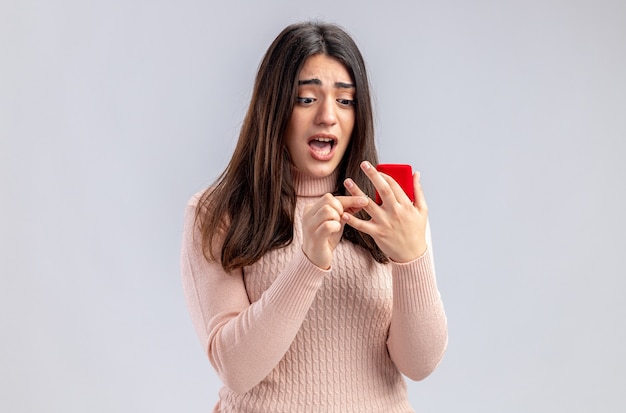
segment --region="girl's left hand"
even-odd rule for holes
[[[369,162],[365,161],[360,166],[378,192],[382,201],[380,206],[370,199],[364,209],[370,216],[371,220],[362,220],[350,214],[346,223],[359,231],[369,234],[374,240],[382,251],[393,261],[403,263],[412,261],[423,255],[427,248],[426,237],[427,214],[428,210],[421,187],[419,171],[413,174],[415,202],[411,202],[398,183],[393,178],[377,171]],[[346,179],[344,185],[352,196],[366,196],[352,179]]]

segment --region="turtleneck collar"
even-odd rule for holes
[[[312,197],[324,195],[326,193],[331,193],[335,191],[338,174],[338,170],[336,170],[328,176],[321,178],[314,178],[302,173],[296,169],[292,167],[292,174],[296,196]]]

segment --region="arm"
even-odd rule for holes
[[[201,236],[194,222],[196,203],[191,201],[186,210],[181,256],[181,268],[184,293],[194,326],[213,366],[225,384],[235,392],[244,393],[263,380],[279,362],[290,346],[327,272],[313,265],[300,250],[257,302],[250,304],[245,288],[242,271],[226,274],[219,263],[209,262],[204,258],[200,244]]]
[[[402,373],[413,380],[420,380],[432,373],[442,359],[446,349],[448,340],[446,317],[436,282],[429,227],[427,227],[428,248],[425,254],[413,261],[406,264],[392,263],[393,291],[393,310],[387,345],[391,358]]]
[[[387,344],[390,356],[401,372],[413,380],[420,380],[429,375],[439,363],[447,347],[447,321],[436,283],[432,252],[430,230],[427,218],[428,209],[421,186],[419,173],[414,174],[415,202],[411,202],[402,189],[392,178],[377,172],[368,162],[363,162],[361,167],[377,189],[383,202],[381,207],[370,201],[365,209],[372,219],[365,221],[350,216],[347,223],[355,228],[372,236],[380,248],[391,260],[393,284],[393,311]],[[359,195],[363,193],[351,179],[345,181],[347,190],[353,195]]]

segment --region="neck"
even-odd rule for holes
[[[320,196],[326,193],[333,192],[336,190],[336,186],[338,174],[337,170],[325,177],[319,178],[315,178],[302,173],[296,169],[292,167],[292,174],[294,186],[297,196],[311,197]]]

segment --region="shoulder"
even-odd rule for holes
[[[225,224],[229,221],[222,216],[225,214],[220,208],[220,201],[216,199],[214,195],[215,186],[210,186],[195,193],[187,202],[185,209],[185,218],[188,224],[192,227],[192,224],[203,231],[206,229],[204,225],[210,225],[211,222],[215,224],[218,222],[217,227],[226,228]],[[222,219],[215,221],[213,216],[217,213],[221,215]],[[215,230],[219,228],[214,228],[211,230]]]
[[[196,210],[200,206],[205,206],[206,208],[206,203],[214,189],[214,185],[201,190],[197,192],[188,200],[186,205],[188,209],[192,209]]]
[[[184,211],[185,220],[186,224],[190,229],[196,226],[200,225],[201,221],[206,218],[208,210],[207,207],[207,196],[210,192],[210,188],[206,188],[202,190],[197,192],[190,197],[187,202]],[[197,219],[199,216],[201,219],[199,222]]]
[[[192,207],[190,208],[196,209],[200,203],[200,201],[203,196],[208,190],[209,189],[205,189],[195,193],[188,201],[187,203],[187,207]]]

